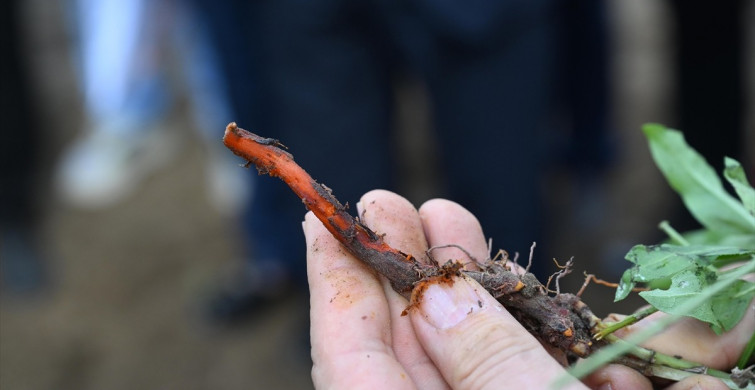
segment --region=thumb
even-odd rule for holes
[[[512,388],[547,388],[565,370],[546,351],[534,337],[530,334],[486,291],[475,281],[463,275],[449,280],[429,281],[415,289],[412,301],[416,303],[410,314],[417,337],[427,353],[452,388],[466,390]],[[579,383],[573,382],[569,388],[585,388]]]

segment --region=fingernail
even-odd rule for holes
[[[606,382],[602,384],[601,384],[599,388],[597,389],[602,390],[613,390],[613,387],[611,382]]]
[[[480,310],[484,307],[484,301],[475,289],[480,288],[472,284],[463,277],[456,277],[452,282],[444,281],[430,284],[426,289],[422,295],[419,308],[427,322],[437,329],[446,329],[455,326],[475,311]]]

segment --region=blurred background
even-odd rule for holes
[[[664,238],[655,226],[665,218],[681,231],[696,227],[654,166],[640,129],[643,123],[658,122],[684,130],[690,144],[701,151],[720,172],[723,154],[737,157],[755,179],[755,1],[733,1],[711,8],[701,1],[600,1],[480,2],[457,9],[449,2],[260,2],[164,0],[158,1],[3,1],[2,119],[0,181],[0,389],[182,389],[311,388],[303,239],[298,226],[305,210],[280,182],[238,167],[242,162],[222,147],[221,136],[227,122],[282,140],[305,168],[352,206],[368,188],[387,187],[407,196],[416,206],[433,197],[450,197],[476,212],[496,247],[525,255],[531,241],[539,242],[534,256],[540,276],[553,272],[552,258],[576,261],[574,275],[562,281],[561,291],[577,291],[584,270],[614,282],[626,267],[623,255],[636,243],[655,243]],[[613,290],[591,285],[583,298],[600,315],[636,308],[638,299],[612,305]]]

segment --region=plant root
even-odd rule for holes
[[[601,322],[576,295],[559,292],[553,296],[530,272],[518,273],[506,267],[508,255],[477,263],[481,270],[464,270],[460,261],[443,264],[421,264],[412,254],[404,253],[387,245],[381,237],[350,215],[327,187],[317,182],[303,169],[295,163],[293,157],[278,140],[261,137],[240,128],[233,122],[226,127],[223,143],[233,152],[256,166],[259,173],[279,177],[300,197],[307,208],[312,211],[338,241],[356,257],[389,279],[394,290],[408,299],[421,299],[421,291],[429,282],[448,281],[450,277],[461,273],[474,279],[508,309],[527,330],[542,341],[564,352],[571,362],[579,357],[586,357],[604,342],[594,340],[592,336],[601,328]]]

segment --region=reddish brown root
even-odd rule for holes
[[[357,257],[368,263],[372,267],[389,278],[393,284],[394,289],[406,297],[409,297],[421,265],[410,255],[397,250],[386,244],[382,238],[350,215],[327,187],[317,182],[295,162],[291,154],[281,149],[282,145],[278,140],[260,137],[239,127],[234,123],[230,123],[226,129],[223,142],[233,152],[256,166],[260,174],[268,174],[284,181],[302,201],[340,242]]]
[[[291,154],[283,150],[283,145],[277,140],[260,137],[238,127],[234,122],[227,126],[223,140],[225,145],[235,153],[256,166],[260,174],[267,174],[281,178],[302,200],[305,205],[350,252],[390,280],[394,289],[415,304],[422,299],[422,293],[430,283],[452,282],[454,276],[461,272],[474,279],[495,297],[535,336],[573,357],[586,357],[594,348],[592,337],[599,320],[578,297],[570,294],[548,295],[548,291],[531,273],[517,274],[506,268],[507,255],[500,260],[489,260],[479,265],[481,270],[471,271],[462,269],[461,262],[452,262],[441,266],[420,264],[412,255],[401,252],[387,245],[380,236],[352,217],[332,194],[330,189],[318,183],[303,169],[295,163]]]

